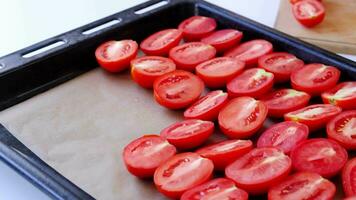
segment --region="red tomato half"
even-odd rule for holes
[[[322,22],[325,16],[325,9],[323,5],[323,4],[318,1],[314,0],[303,0],[293,4],[293,14],[295,18],[296,18],[298,22],[307,27],[312,27]]]
[[[347,151],[344,148],[334,141],[322,138],[318,138],[307,140],[302,142],[293,149],[291,153],[291,157],[294,169],[298,171],[315,172],[326,178],[329,178],[334,176],[340,171],[347,161],[348,157]]]
[[[209,121],[195,120],[184,120],[186,121],[177,122],[162,130],[160,136],[168,140],[168,142],[180,149],[189,149],[197,147],[206,141],[213,132],[214,130],[214,123]]]
[[[227,82],[228,82],[243,71],[245,64],[237,59],[228,57],[218,57],[207,61],[200,64],[196,67],[196,74],[203,80],[207,87],[212,88],[221,88],[226,86]]]
[[[304,107],[307,106],[309,101],[311,97],[310,95],[304,92],[299,91],[292,89],[281,89],[276,91],[275,91],[263,96],[261,99],[266,105],[268,108],[268,116],[273,117],[283,117],[283,115],[287,113]]]
[[[273,84],[274,76],[271,72],[267,72],[263,69],[259,68],[252,68],[246,70],[240,74],[235,77],[235,78],[228,82],[227,86],[227,90],[230,98],[231,97],[248,96],[256,98],[260,97],[266,93],[272,88]]]
[[[273,51],[273,45],[269,42],[265,40],[257,39],[258,40],[253,40],[243,43],[236,47],[228,51],[224,54],[224,56],[237,58],[238,59],[244,62],[249,67],[254,66],[257,64],[258,60],[261,56],[265,55]]]
[[[237,186],[245,190],[251,194],[261,194],[267,192],[270,187],[278,183],[282,180],[288,175],[291,170],[291,162],[290,158],[281,151],[275,148],[257,148],[252,150],[229,165],[227,167],[225,170],[226,177],[234,181]]]
[[[228,140],[221,142],[203,147],[195,152],[199,154],[203,157],[210,159],[214,164],[214,168],[218,170],[224,170],[226,166],[235,160],[248,152],[253,149],[253,145],[252,141],[248,140]]]
[[[214,47],[210,45],[202,43],[203,42],[190,42],[178,46],[171,49],[169,53],[169,57],[176,63],[178,69],[181,69],[189,71],[194,71],[196,66],[199,64],[211,59],[215,57],[216,51]]]
[[[305,140],[308,138],[309,131],[307,126],[303,124],[295,122],[285,121],[287,122],[284,122],[278,123],[272,126],[263,133],[262,134],[259,138],[257,142],[257,147],[273,147],[277,148],[281,150],[286,154],[289,154],[296,145]]]
[[[152,55],[161,56],[168,55],[170,49],[178,45],[180,41],[182,38],[182,32],[181,30],[173,29],[166,29],[155,33],[151,35],[147,38],[141,42],[140,47],[143,52],[148,55]]]
[[[342,181],[344,192],[347,197],[354,196],[356,195],[356,158],[353,158],[348,161],[343,169],[342,174]]]
[[[113,72],[118,72],[122,71],[126,69],[130,66],[130,61],[136,57],[138,50],[138,46],[136,42],[132,40],[122,40],[120,41],[109,41],[102,44],[96,49],[95,54],[97,61],[101,67],[108,71]]]
[[[173,61],[167,58],[156,56],[142,56],[144,57],[137,58],[131,61],[131,75],[134,81],[144,88],[152,88],[155,79],[164,74],[174,71],[176,67]]]
[[[248,193],[243,190],[236,187],[234,182],[228,179],[224,178],[217,178],[205,183],[201,185],[188,190],[182,195],[181,200],[236,200],[247,200],[248,198]]]
[[[339,107],[328,104],[314,104],[298,110],[291,112],[288,113],[284,115],[285,120],[289,121],[293,121],[302,123],[308,126],[310,131],[313,131],[324,127],[328,121],[329,121],[334,117],[339,114],[342,110]]]
[[[201,40],[201,42],[214,46],[218,52],[221,52],[234,46],[239,43],[243,36],[243,33],[237,30],[231,29],[222,29],[224,30],[219,30],[215,32],[214,32]]]
[[[276,83],[277,82],[285,82],[289,80],[290,78],[291,73],[296,70],[300,69],[304,66],[304,62],[293,55],[288,53],[282,52],[275,52],[277,53],[273,53],[265,55],[259,58],[258,63],[259,67],[260,67],[274,74]]]
[[[335,117],[331,120],[329,122],[327,125],[327,134],[329,138],[334,140],[336,141],[345,148],[351,150],[356,150],[356,110],[349,110],[351,111],[347,111],[343,112]]]
[[[211,178],[214,167],[212,162],[209,159],[203,158],[197,154],[188,152],[189,153],[184,153],[178,154],[172,157],[167,161],[158,167],[154,174],[154,182],[158,190],[162,193],[168,197],[178,199],[185,191],[201,184],[205,182]]]
[[[249,137],[259,130],[263,124],[268,112],[266,105],[262,102],[254,99],[250,97],[239,97],[231,100],[220,112],[218,118],[219,125],[223,133],[229,137],[232,138],[240,139]]]
[[[337,85],[337,86],[326,92],[322,93],[322,98],[324,103],[327,103],[335,105],[340,107],[344,109],[356,109],[356,83],[355,81],[353,82],[344,82]]]
[[[133,141],[124,148],[123,153],[123,159],[126,167],[129,172],[134,175],[141,178],[152,177],[157,167],[166,161],[176,153],[176,148],[172,145],[168,143],[168,141],[156,135],[146,135]]]
[[[216,29],[217,25],[215,19],[209,17],[199,16],[194,16],[185,20],[179,24],[178,29],[183,31],[183,35],[185,40],[188,41],[197,41],[213,32]]]
[[[206,96],[202,97],[185,111],[184,113],[184,117],[188,119],[195,119],[208,120],[212,121],[216,119],[220,111],[228,101],[228,94],[223,92],[222,90],[217,90],[215,91],[209,92]]]
[[[196,76],[192,73],[180,70],[178,70],[168,73],[157,78],[154,82],[154,97],[157,102],[161,105],[171,109],[179,109],[184,108],[190,105],[197,100],[200,96],[204,88],[204,83]]]
[[[305,172],[300,172],[295,174],[288,177],[283,181],[270,189],[268,193],[268,199],[271,200],[329,200],[333,200],[335,195],[336,189],[335,185],[330,181],[315,173]]]

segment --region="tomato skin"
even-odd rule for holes
[[[293,4],[293,7],[292,8],[294,17],[296,18],[299,23],[307,27],[312,27],[317,25],[322,22],[325,16],[325,9],[323,5],[323,4],[318,1],[314,0],[304,0],[302,1],[298,1],[297,3]],[[306,6],[307,4],[315,9],[317,9],[317,12],[313,12],[313,16],[303,16],[301,13],[301,8]]]
[[[342,171],[342,183],[344,192],[347,198],[348,197],[355,196],[356,194],[356,185],[354,179],[355,181],[355,174],[354,176],[356,169],[356,158],[352,158],[347,162]]]
[[[300,1],[303,1],[301,0],[289,0],[291,4],[294,4]],[[322,0],[319,0],[317,1],[322,2]]]
[[[141,137],[136,139],[126,146],[123,151],[123,158],[125,165],[127,169],[131,174],[140,178],[145,178],[152,177],[156,168],[167,160],[171,157],[176,154],[176,148],[172,145],[168,143],[168,142],[157,135],[145,135]],[[162,147],[159,152],[159,156],[156,155],[157,159],[154,160],[150,157],[144,156],[144,154],[136,155],[132,152],[138,149],[141,144],[145,144],[147,143],[152,145],[154,142],[159,143],[156,145],[165,145],[163,149]],[[134,156],[142,158],[139,160],[149,160],[145,163],[140,162],[133,158]],[[148,162],[153,161],[157,163],[150,163]],[[154,155],[149,155],[152,156]]]
[[[130,61],[136,57],[138,50],[138,45],[135,41],[131,40],[123,40],[119,41],[108,41],[102,44],[96,49],[95,54],[96,59],[100,66],[104,69],[110,72],[114,72],[115,73],[120,72],[126,69],[130,66]],[[116,58],[107,58],[107,49],[117,44],[122,44],[126,45],[132,50],[128,52],[128,55],[118,55],[122,57]],[[113,49],[117,51],[122,50],[120,49]]]
[[[237,30],[231,29],[222,29],[224,30],[219,30],[214,32],[207,36],[203,38],[202,38],[201,42],[214,46],[215,48],[218,52],[222,52],[234,46],[239,43],[243,36],[243,33]]]
[[[177,29],[166,29],[155,33],[149,36],[141,42],[140,47],[143,52],[147,55],[158,56],[163,56],[168,55],[170,49],[178,45],[180,41],[182,38],[182,31]],[[156,47],[152,47],[153,44],[162,37],[167,37],[167,35],[172,36],[165,41],[162,41],[163,45],[159,44],[162,46]]]
[[[193,16],[183,21],[179,24],[178,29],[182,31],[183,32],[183,36],[186,41],[197,41],[210,34],[216,29],[217,25],[215,19],[209,17],[201,16]]]
[[[333,88],[327,91],[322,93],[322,98],[324,103],[328,104],[332,104],[340,107],[343,109],[356,109],[356,104],[353,102],[356,102],[356,82],[350,82],[344,82],[339,84]],[[337,95],[339,93],[343,93],[341,92],[346,90],[347,90],[351,91],[345,97],[345,94]]]
[[[196,151],[196,153],[197,153],[203,157],[210,159],[214,164],[214,169],[219,170],[224,170],[226,167],[228,165],[235,160],[253,149],[253,144],[251,140],[227,140],[225,141],[224,141],[209,145],[201,148]],[[230,145],[236,145],[234,146],[230,147],[232,146]]]
[[[353,137],[356,135],[356,110],[352,110],[348,111],[345,111],[341,113],[328,122],[326,130],[327,130],[327,134],[329,139],[333,139],[346,149],[349,150],[356,150],[356,138]],[[346,119],[349,122],[345,123]],[[351,134],[349,135],[343,135],[345,134]],[[344,132],[349,131],[346,133]]]
[[[287,200],[291,199],[295,200],[302,199],[308,199],[333,200],[336,192],[336,188],[334,184],[330,181],[320,176],[319,174],[307,172],[298,172],[288,177],[284,180],[271,188],[268,192],[268,200]]]
[[[268,108],[268,116],[271,117],[279,118],[284,116],[284,114],[300,109],[308,105],[308,103],[311,97],[309,94],[301,91],[297,91],[293,89],[280,89],[267,94],[262,97],[261,100],[265,103]]]
[[[181,196],[181,200],[195,200],[214,199],[218,199],[216,198],[223,199],[244,200],[248,200],[248,193],[243,190],[236,187],[233,181],[230,180],[225,178],[217,178],[198,186],[188,190]],[[225,196],[220,196],[223,195]]]

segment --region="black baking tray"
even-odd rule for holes
[[[194,15],[202,15],[215,18],[218,23],[218,28],[234,28],[244,32],[244,40],[255,38],[262,38],[272,42],[276,50],[291,52],[306,62],[318,62],[338,67],[342,72],[342,80],[356,80],[356,63],[352,61],[283,33],[207,2],[200,0],[168,0],[161,4],[162,0],[153,0],[112,15],[38,43],[0,58],[0,110],[3,110],[82,74],[97,66],[94,54],[96,47],[104,41],[115,39],[117,40],[130,38],[139,42],[149,34],[164,28],[175,27],[184,19]],[[61,175],[43,161],[2,126],[0,126],[0,158],[11,167],[35,185],[54,199],[95,199],[87,193]],[[62,45],[30,57],[22,57],[25,55],[54,43],[62,41]],[[114,20],[118,23],[90,34],[83,34],[83,32]],[[137,15],[137,11],[158,3],[162,6]]]

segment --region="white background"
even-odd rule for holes
[[[1,10],[0,15],[0,22],[1,26],[0,35],[0,56],[2,56],[45,39],[75,28],[143,2],[145,0],[63,0],[59,1],[37,0],[0,0],[0,6]],[[46,200],[50,198],[32,185],[2,162],[0,162],[0,200],[26,200],[30,199],[39,200]],[[211,2],[265,24],[273,28],[280,0],[208,0]],[[356,57],[352,56],[351,58],[355,60]]]

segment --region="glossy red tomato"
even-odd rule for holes
[[[339,84],[335,87],[323,93],[322,94],[322,98],[324,103],[327,103],[335,105],[340,107],[344,109],[356,109],[356,82],[354,81],[352,82],[344,82]]]
[[[216,119],[218,115],[220,110],[224,107],[228,100],[228,94],[223,92],[222,90],[217,90],[215,91],[209,92],[206,96],[202,97],[185,111],[184,113],[184,117],[188,119],[193,119],[208,120],[212,121]]]
[[[250,97],[239,97],[231,100],[219,113],[218,120],[220,128],[224,134],[231,138],[240,139],[249,137],[259,130],[262,126],[267,115],[268,111],[266,105],[262,102]]]
[[[165,162],[176,153],[176,148],[172,145],[168,143],[168,141],[156,135],[146,135],[133,141],[126,146],[123,151],[123,159],[126,167],[129,172],[134,175],[141,178],[152,177],[156,168],[160,165]]]
[[[344,148],[334,141],[323,138],[313,138],[315,139],[306,140],[302,142],[293,149],[291,153],[291,157],[294,169],[298,171],[315,172],[326,178],[334,177],[343,167],[347,161],[348,157],[347,151]]]
[[[195,152],[199,154],[203,157],[210,159],[214,164],[214,168],[217,170],[224,170],[226,166],[235,160],[248,152],[253,149],[253,145],[252,141],[248,140],[228,140],[210,145],[203,147]]]
[[[154,97],[157,102],[161,105],[171,109],[179,109],[184,108],[190,105],[196,101],[200,96],[204,88],[204,83],[196,76],[192,73],[180,70],[178,70],[168,73],[157,78],[154,82]]]
[[[227,83],[237,75],[241,73],[243,70],[245,66],[244,62],[238,60],[238,59],[227,57],[218,57],[207,61],[200,64],[196,67],[196,74],[203,80],[207,87],[212,88],[220,88],[225,87]]]
[[[346,164],[342,171],[342,183],[345,195],[348,197],[355,196],[356,194],[356,181],[355,183],[356,177],[356,158],[351,158]]]
[[[145,54],[150,55],[161,56],[168,55],[170,49],[178,45],[180,41],[182,38],[182,31],[177,29],[166,29],[155,33],[151,35],[141,42],[140,47],[141,49]]]
[[[278,149],[270,147],[271,148],[257,148],[252,150],[229,165],[227,167],[225,170],[226,177],[234,181],[237,186],[245,190],[251,194],[261,194],[267,192],[270,187],[278,183],[282,180],[288,175],[291,170],[291,162],[290,158]]]
[[[295,18],[296,18],[298,22],[307,27],[312,27],[322,22],[325,16],[325,9],[323,5],[323,4],[318,1],[314,0],[304,0],[302,1],[298,1],[297,3],[293,4],[293,14]]]
[[[224,178],[217,178],[205,183],[201,185],[188,190],[182,195],[181,200],[247,200],[248,198],[248,193],[243,190],[236,187],[234,182],[228,179]]]
[[[228,82],[227,86],[227,90],[230,98],[231,97],[248,96],[256,98],[260,97],[267,93],[273,86],[274,75],[272,73],[268,72],[267,73],[264,69],[258,68],[252,68],[246,70],[240,74],[235,77],[235,78]]]
[[[241,44],[237,47],[233,48],[225,53],[224,56],[237,58],[238,59],[244,62],[245,62],[246,66],[250,67],[252,66],[256,66],[258,59],[262,56],[272,52],[273,50],[273,45],[269,42],[265,40],[257,39],[256,40],[252,40]]]
[[[333,200],[335,195],[336,189],[335,185],[330,181],[315,173],[305,172],[299,172],[288,177],[283,181],[270,189],[268,193],[268,200],[301,200],[305,199],[312,200]]]
[[[156,56],[145,56],[131,60],[131,75],[133,80],[141,86],[145,88],[152,88],[155,79],[164,74],[174,71],[176,67],[173,61],[167,58]]]
[[[214,46],[218,52],[221,52],[226,50],[234,46],[239,43],[243,36],[243,33],[237,30],[233,29],[222,29],[224,30],[219,30],[212,33],[206,37],[205,37],[200,41],[202,42]]]
[[[352,110],[348,111],[345,111],[335,117],[331,120],[329,122],[327,125],[327,134],[329,138],[334,140],[336,141],[345,148],[351,150],[356,150],[356,110]]]
[[[294,89],[304,91],[312,95],[319,95],[323,92],[335,86],[339,79],[340,75],[340,71],[336,68],[331,66],[327,66],[322,64],[309,64],[304,67],[300,69],[293,72],[291,76],[291,84]]]
[[[179,24],[178,29],[183,31],[183,35],[185,40],[188,41],[197,41],[213,32],[216,29],[217,25],[215,19],[209,17],[199,16],[194,16],[185,20]]]
[[[175,123],[162,130],[160,134],[163,138],[167,139],[169,143],[173,144],[176,147],[180,149],[189,149],[197,147],[204,143],[214,131],[214,123],[209,121],[196,120],[187,120]]]
[[[268,116],[271,117],[283,117],[283,115],[287,113],[304,107],[307,106],[309,101],[311,97],[310,95],[304,92],[295,90],[293,89],[280,89],[267,94],[262,97],[261,100],[265,103],[268,108]]]
[[[312,131],[325,127],[326,123],[341,112],[342,111],[339,107],[328,104],[314,104],[297,110],[292,112],[290,112],[284,115],[285,120],[289,121],[293,121],[302,123],[308,126],[310,131]]]
[[[138,50],[138,46],[136,42],[132,40],[123,40],[119,41],[109,41],[102,44],[96,49],[95,54],[97,61],[101,67],[110,72],[118,72],[122,71],[126,69],[130,66],[130,61],[136,57]]]
[[[282,52],[274,52],[276,53],[271,53],[263,56],[259,58],[258,62],[258,66],[274,74],[275,81],[278,82],[285,82],[290,80],[290,76],[293,71],[300,69],[304,66],[304,62],[293,55],[288,53]]]
[[[289,154],[296,145],[303,141],[307,139],[309,134],[309,130],[307,126],[303,124],[295,122],[287,121],[279,123],[278,123],[272,126],[265,131],[259,138],[257,142],[257,147],[273,147],[277,148],[281,150],[286,154]]]
[[[158,167],[154,174],[154,182],[158,190],[162,193],[168,197],[172,198],[177,199],[187,190],[199,185],[209,180],[212,175],[213,169],[214,167],[212,162],[208,159],[202,157],[195,153],[184,153],[178,154],[172,157],[167,161]]]

